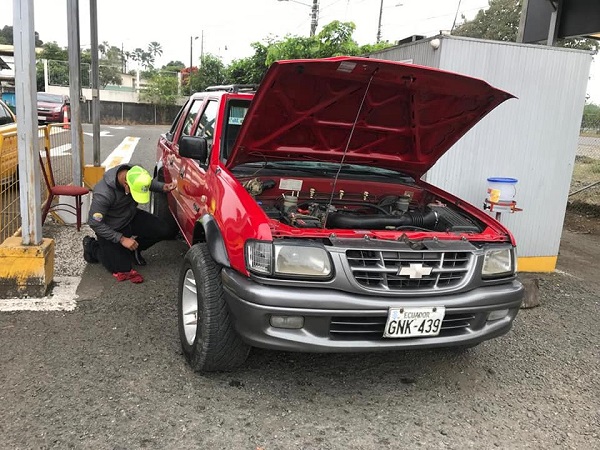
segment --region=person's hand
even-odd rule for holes
[[[169,192],[173,190],[177,187],[177,181],[172,181],[174,182],[164,184],[163,189],[164,192]]]
[[[139,244],[138,243],[134,238],[126,237],[127,236],[122,236],[120,240],[121,245],[126,248],[132,251],[137,249]]]

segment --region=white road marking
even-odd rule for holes
[[[101,130],[99,134],[101,138],[102,137],[111,137],[114,135],[110,134],[110,131],[104,130],[102,132]],[[93,137],[93,131],[92,133],[86,132],[83,133],[87,135]]]
[[[117,130],[121,130],[126,129],[126,127],[120,126],[110,126],[109,128]]]
[[[101,165],[107,170],[120,164],[125,164],[129,162],[134,150],[140,139],[139,137],[135,137],[127,136],[121,143],[106,159]]]
[[[0,299],[0,312],[19,311],[73,311],[76,307],[76,301],[78,297],[75,293],[81,279],[80,277],[56,277],[50,292],[47,296],[39,298],[11,299]]]
[[[72,147],[71,144],[66,144],[58,146],[51,148],[51,155],[54,156],[58,156],[71,155],[71,151]],[[41,150],[40,153],[42,157],[46,157],[46,150]]]

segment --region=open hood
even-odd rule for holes
[[[402,171],[418,179],[459,139],[489,112],[512,95],[494,88],[482,80],[426,67],[389,61],[356,57],[336,57],[323,59],[278,61],[270,67],[254,97],[227,165],[232,167],[246,162],[284,160],[310,160],[368,165]]]

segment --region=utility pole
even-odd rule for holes
[[[98,38],[97,4],[97,0],[90,0],[90,25],[91,49],[92,91],[92,124],[93,136],[92,140],[93,158],[93,165],[100,168],[100,106],[99,91],[100,87],[99,78]]]
[[[205,31],[201,30],[201,51],[200,62],[200,66],[203,66],[204,62],[204,32]]]
[[[310,35],[311,37],[315,35],[316,30],[318,22],[319,2],[319,0],[313,0],[313,2],[311,12],[311,24]]]
[[[385,0],[381,0],[380,3],[380,7],[378,25],[376,40],[376,43],[380,43],[381,37],[381,27],[382,19],[383,5],[383,1]]]

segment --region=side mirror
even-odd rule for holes
[[[182,136],[179,143],[179,153],[181,157],[191,158],[200,161],[201,163],[205,163],[208,155],[208,150],[207,141],[204,137],[190,136]]]

